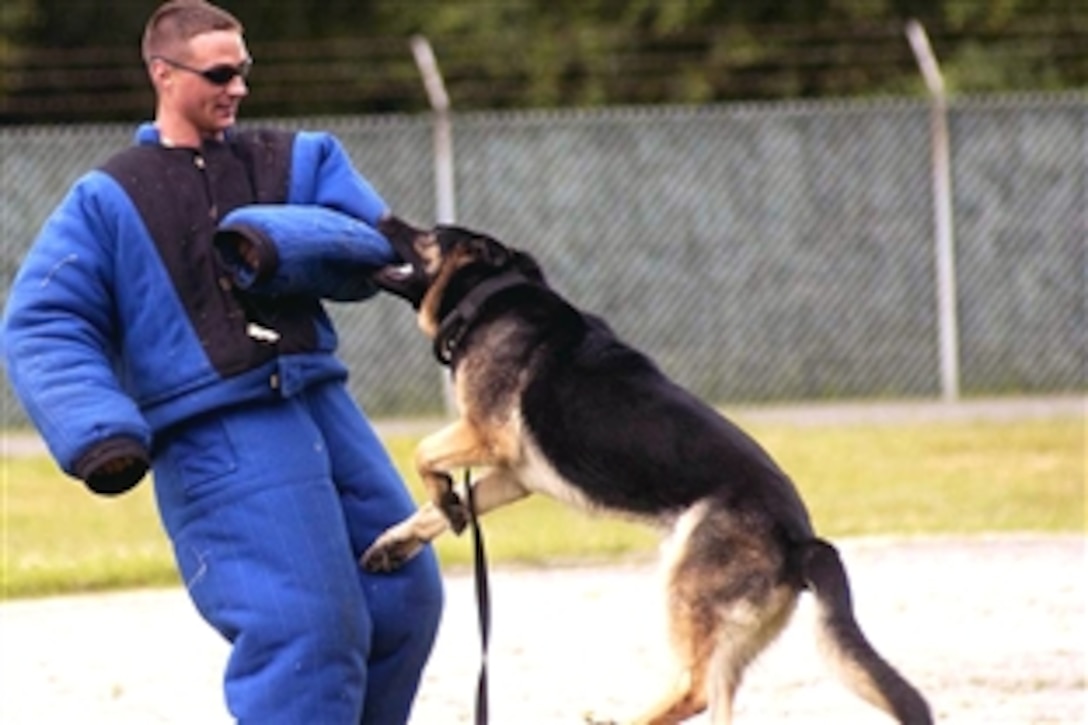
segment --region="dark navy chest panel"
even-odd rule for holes
[[[238,133],[225,143],[207,142],[201,150],[158,146],[135,146],[113,157],[102,169],[120,184],[139,212],[209,360],[221,375],[228,376],[244,372],[282,353],[309,351],[316,346],[314,315],[320,313],[317,300],[285,297],[261,298],[236,289],[213,247],[213,238],[220,219],[237,207],[254,203],[274,204],[286,201],[294,136],[290,133],[265,131]],[[280,338],[273,343],[263,336],[251,336],[252,325],[275,331]]]

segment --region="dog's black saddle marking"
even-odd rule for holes
[[[488,300],[501,292],[513,287],[534,284],[534,282],[518,271],[511,269],[487,279],[472,289],[442,321],[433,343],[433,351],[436,358],[442,365],[450,365],[457,347],[465,334],[473,324]]]

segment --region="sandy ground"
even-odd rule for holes
[[[877,647],[929,696],[940,723],[1083,723],[1087,721],[1088,569],[1084,536],[1022,536],[894,540],[854,539],[838,542],[853,578],[858,617]],[[227,648],[199,620],[181,590],[161,590],[0,603],[0,722],[17,725],[69,722],[123,724],[230,722],[221,700],[219,678]],[[652,563],[616,566],[544,569],[501,569],[491,573],[494,624],[491,658],[491,722],[497,725],[576,724],[588,713],[623,717],[653,699],[668,674],[668,659],[659,625],[659,597]],[[751,669],[738,701],[738,723],[880,723],[888,720],[837,685],[822,667],[811,637],[812,609],[807,597],[785,634]],[[448,603],[443,625],[416,704],[412,725],[441,725],[472,722],[475,683],[480,659],[472,578],[468,573],[447,576]]]

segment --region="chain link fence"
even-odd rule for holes
[[[714,403],[871,397],[935,397],[941,393],[928,104],[914,99],[669,108],[456,115],[453,120],[458,219],[536,255],[555,288],[583,307],[605,316],[622,336],[651,354],[670,375]],[[1081,94],[958,99],[950,108],[956,247],[960,388],[965,395],[1060,392],[1088,388],[1086,301],[1086,210],[1088,206],[1088,96]],[[0,129],[0,254],[2,294],[42,221],[76,177],[130,142],[133,129],[126,126]],[[381,296],[362,305],[332,305],[357,398],[373,416],[405,416],[440,413],[444,404],[442,377],[407,305]],[[333,130],[360,167],[402,216],[424,223],[435,217],[431,126],[428,117],[305,118],[275,125]],[[3,426],[24,421],[4,382]]]

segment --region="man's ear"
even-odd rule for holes
[[[152,85],[157,91],[161,92],[170,86],[171,73],[172,69],[165,62],[158,58],[151,58],[146,64],[148,76]]]

